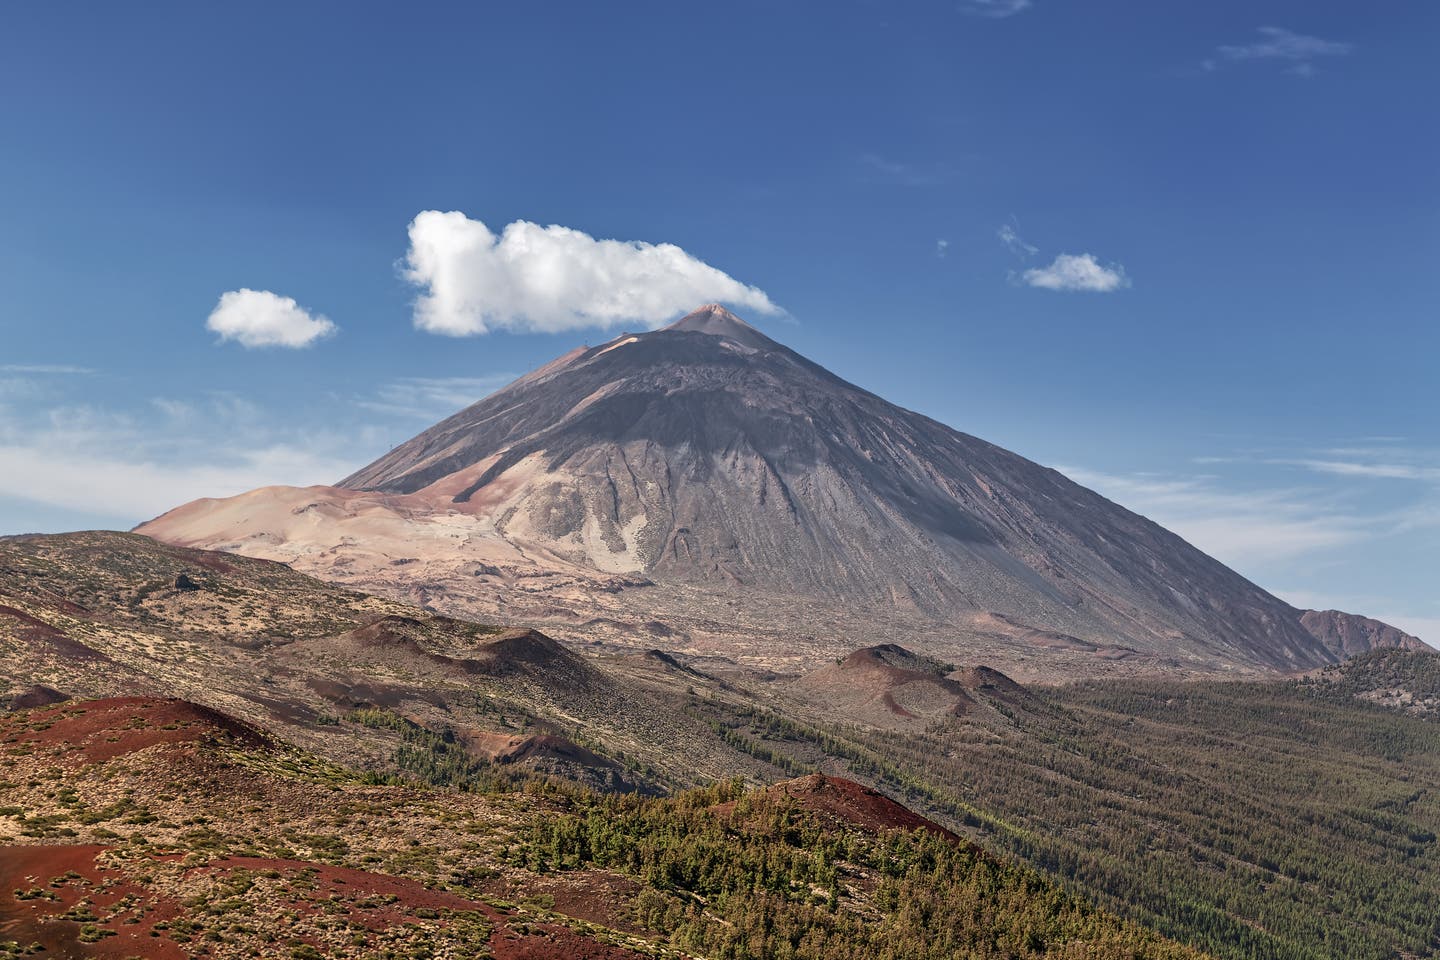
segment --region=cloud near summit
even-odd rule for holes
[[[459,212],[425,211],[417,215],[409,226],[409,247],[403,268],[406,279],[422,289],[414,309],[414,325],[429,332],[454,336],[485,334],[496,329],[518,332],[555,332],[592,327],[606,328],[626,324],[655,327],[705,302],[723,302],[764,314],[782,313],[762,290],[742,283],[672,244],[598,239],[571,227],[512,221],[497,235],[484,223]]]

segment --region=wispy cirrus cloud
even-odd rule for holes
[[[12,379],[28,389],[7,390],[11,378],[0,378],[0,534],[59,528],[61,524],[126,528],[196,498],[231,496],[260,486],[329,484],[350,473],[414,432],[413,419],[438,420],[486,395],[513,378],[503,375],[397,378],[362,396],[320,393],[305,402],[305,409],[276,409],[240,393],[216,390],[181,396],[140,394],[105,404],[86,402],[77,382],[34,374]]]
[[[0,401],[9,400],[14,401],[43,396],[45,391],[42,385],[29,377],[0,377]]]
[[[1016,226],[1012,223],[1005,223],[997,231],[997,237],[1005,248],[1018,257],[1027,258],[1035,255],[1039,252],[1039,248],[1025,241],[1020,235]]]
[[[960,168],[944,161],[921,161],[899,160],[872,153],[861,154],[858,161],[867,179],[912,187],[934,186],[950,182],[960,175]]]
[[[356,401],[358,407],[389,415],[434,421],[454,413],[478,401],[514,379],[514,375],[506,373],[480,377],[402,378],[381,386],[373,396]]]
[[[116,517],[121,525],[133,525],[193,499],[234,495],[257,487],[275,484],[307,485],[332,482],[356,468],[354,460],[324,457],[305,447],[278,443],[261,448],[219,451],[200,461],[180,464],[154,459],[79,449],[61,449],[44,442],[19,444],[0,443],[0,455],[7,467],[0,475],[0,494],[88,514]]]
[[[7,417],[0,427],[0,496],[86,513],[114,517],[119,525],[131,525],[198,497],[226,496],[269,484],[307,485],[332,482],[359,466],[358,452],[385,448],[381,439],[362,430],[328,433],[278,425],[257,406],[238,396],[223,393],[190,400],[153,399],[146,409],[118,411],[78,403]]]
[[[1405,556],[1428,564],[1440,526],[1440,451],[1396,437],[1369,437],[1358,441],[1306,444],[1290,441],[1190,459],[1205,473],[1110,473],[1082,468],[1060,468],[1073,479],[1158,522],[1211,555],[1269,587],[1283,585],[1276,593],[1299,607],[1343,610],[1377,618],[1434,643],[1440,642],[1440,603],[1426,577],[1407,570],[1400,576],[1368,576],[1366,564]]]
[[[1326,459],[1286,458],[1273,458],[1266,461],[1271,464],[1297,467],[1315,472],[1338,476],[1383,479],[1393,479],[1440,482],[1440,467],[1415,463],[1404,463]]]
[[[1021,13],[1033,6],[1032,0],[960,0],[958,8],[960,12],[973,16],[992,19],[1002,19]]]
[[[68,364],[38,363],[0,363],[0,401],[27,401],[32,403],[62,394],[63,378],[77,376],[90,376],[97,372],[92,368]]]
[[[0,364],[0,373],[35,375],[90,375],[96,372],[93,368],[64,364],[13,364]]]
[[[1375,518],[1343,510],[1333,499],[1310,489],[1288,488],[1248,490],[1227,489],[1210,476],[1178,476],[1149,473],[1133,474],[1110,474],[1079,467],[1060,466],[1056,468],[1076,481],[1151,519],[1229,565],[1244,566],[1290,558],[1311,552],[1343,546],[1376,535]]]
[[[1284,64],[1287,72],[1304,77],[1312,76],[1316,71],[1314,62],[1320,58],[1345,56],[1353,53],[1354,45],[1348,42],[1333,41],[1298,33],[1277,26],[1263,26],[1258,28],[1259,37],[1247,43],[1224,44],[1217,47],[1213,56],[1203,61],[1201,66],[1208,71],[1218,70],[1224,63],[1253,62],[1268,62]]]
[[[1241,450],[1224,456],[1192,457],[1192,462],[1199,464],[1246,463],[1292,468],[1315,474],[1344,478],[1417,481],[1423,483],[1440,484],[1440,449],[1410,443],[1404,436],[1371,436],[1322,444],[1287,444],[1276,447]]]

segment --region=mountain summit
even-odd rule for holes
[[[756,349],[775,348],[777,344],[719,304],[706,304],[663,328],[668,331],[688,331],[722,337]]]
[[[963,646],[966,638],[1002,639],[1015,657],[1088,656],[1112,660],[1136,658],[1207,668],[1304,669],[1335,660],[1335,652],[1302,625],[1299,612],[1157,525],[1040,465],[861,390],[775,341],[715,303],[664,327],[572,351],[407,441],[333,487],[183,506],[140,529],[162,539],[270,556],[373,588],[405,582],[408,595],[464,611],[478,595],[474,560],[489,550],[494,610],[552,588],[541,575],[622,577],[612,609],[639,615],[740,606],[735,618],[770,611],[796,631],[795,604],[817,606],[858,633],[898,619],[942,644]],[[594,597],[593,585],[578,587],[550,612],[579,620],[579,596]],[[729,615],[721,610],[704,629],[714,633]],[[263,510],[265,496],[286,508]]]

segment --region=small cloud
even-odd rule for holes
[[[770,315],[783,313],[760,288],[745,285],[672,244],[600,239],[567,227],[514,221],[497,236],[482,222],[457,211],[424,210],[409,225],[409,247],[403,269],[405,278],[423,290],[413,309],[416,328],[450,336],[479,335],[498,329],[520,332],[556,332],[591,327],[607,328],[629,323],[653,328],[705,302],[723,302]]]
[[[946,256],[949,245],[949,241],[945,239],[937,239],[935,250],[937,258],[944,259]]]
[[[332,334],[339,328],[324,316],[313,316],[293,299],[265,291],[242,289],[224,293],[206,321],[207,329],[219,334],[221,341],[235,340],[247,348],[275,347],[301,348]]]
[[[1037,247],[1026,242],[1019,234],[1015,226],[1008,223],[1001,226],[997,232],[997,236],[1003,245],[1014,254],[1023,258],[1032,256],[1039,252]]]
[[[1032,0],[960,0],[958,9],[962,12],[969,15],[993,19],[999,19],[1009,17],[1024,11],[1032,6]]]
[[[1313,76],[1316,70],[1313,61],[1319,58],[1349,55],[1355,49],[1352,43],[1325,40],[1317,37],[1301,34],[1280,27],[1264,26],[1257,29],[1261,39],[1248,43],[1220,45],[1213,56],[1202,61],[1201,67],[1207,71],[1218,70],[1222,62],[1272,61],[1287,64],[1287,72],[1303,77]]]
[[[40,375],[89,375],[95,373],[93,369],[79,366],[55,364],[5,364],[0,366],[0,372],[6,373]]]
[[[1079,255],[1059,254],[1049,266],[1029,269],[1021,273],[1021,277],[1028,286],[1057,291],[1111,292],[1131,285],[1121,265],[1103,266],[1092,254],[1085,253]]]

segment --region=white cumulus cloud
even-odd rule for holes
[[[505,226],[498,236],[483,223],[458,212],[425,211],[417,215],[408,227],[410,244],[404,266],[404,277],[423,290],[415,305],[414,325],[429,332],[454,336],[477,335],[500,329],[522,332],[555,332],[590,327],[606,328],[626,324],[655,327],[705,302],[723,302],[769,315],[782,312],[762,290],[742,283],[673,245],[602,239],[562,226],[516,221]]]
[[[241,289],[224,293],[207,319],[206,328],[218,334],[222,341],[233,340],[248,348],[273,347],[302,348],[337,331],[336,325],[324,316],[313,315],[294,300],[268,291]]]
[[[1122,267],[1117,264],[1110,266],[1103,265],[1090,253],[1075,255],[1062,253],[1056,256],[1053,262],[1045,267],[1025,270],[1021,275],[1025,283],[1033,287],[1059,291],[1111,292],[1129,286],[1130,282]]]

